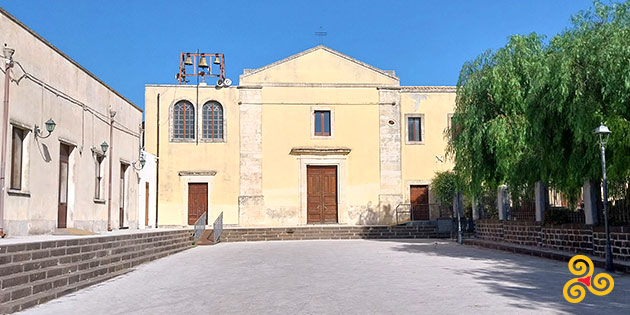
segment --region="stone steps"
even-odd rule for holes
[[[27,282],[32,283],[42,279],[47,279],[56,276],[97,267],[101,265],[135,258],[139,255],[146,251],[176,242],[182,242],[187,241],[187,237],[180,237],[175,239],[166,239],[145,244],[135,245],[131,245],[119,248],[118,254],[111,249],[104,250],[75,255],[72,257],[77,257],[81,259],[66,263],[61,263],[64,259],[70,257],[62,257],[57,265],[52,265],[53,260],[47,260],[45,266],[42,262],[38,262],[18,265],[14,267],[30,267],[31,265],[45,267],[28,271],[24,270],[18,271],[8,276],[0,277],[0,286],[3,290]]]
[[[292,240],[345,239],[397,239],[430,238],[448,237],[451,235],[442,235],[438,233],[436,225],[428,225],[424,226],[312,226],[298,227],[276,228],[227,228],[223,230],[220,240],[224,242],[255,241]]]
[[[7,288],[3,283],[7,275],[15,274],[28,275],[44,271],[55,270],[72,263],[82,262],[86,260],[98,259],[107,255],[114,258],[118,255],[123,255],[130,251],[141,249],[141,246],[150,247],[155,247],[157,242],[162,242],[176,239],[173,237],[187,237],[185,236],[166,236],[157,238],[145,239],[140,239],[133,243],[124,246],[120,243],[115,247],[110,247],[103,249],[61,256],[18,262],[6,265],[0,265],[0,288]]]
[[[39,242],[4,245],[0,245],[0,265],[12,262],[17,262],[48,257],[44,252],[50,251],[50,256],[60,256],[98,249],[98,245],[101,244],[103,248],[108,248],[115,247],[114,243],[122,246],[126,244],[135,243],[139,240],[146,239],[151,239],[156,237],[171,236],[175,234],[183,235],[190,232],[184,230],[161,232],[152,232],[124,235],[86,238]]]
[[[160,258],[192,247],[192,230],[178,230],[176,231],[140,233],[121,236],[102,237],[63,241],[58,241],[61,247],[48,247],[50,242],[42,242],[39,247],[30,243],[26,244],[8,245],[15,248],[0,248],[4,253],[0,257],[12,257],[9,262],[4,258],[4,263],[0,265],[0,314],[16,312],[42,303],[127,272],[139,264]],[[40,254],[35,254],[42,250],[42,243],[45,249],[59,255],[40,258]],[[29,255],[31,260],[21,260]]]

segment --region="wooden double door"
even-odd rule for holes
[[[338,223],[337,184],[337,166],[307,166],[307,223],[311,224],[322,223]]]
[[[188,225],[194,225],[199,218],[208,210],[208,183],[188,183]],[[207,214],[206,216],[206,220],[205,224],[207,224]]]

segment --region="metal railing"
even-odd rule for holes
[[[630,225],[630,199],[622,199],[610,201],[608,206],[609,210],[609,221],[612,226]],[[604,223],[604,215],[603,210],[600,213],[600,222]]]
[[[579,209],[573,210],[568,208],[560,207],[551,207],[544,212],[544,223],[549,224],[555,225],[566,224],[585,224],[585,214],[583,209]]]
[[[630,178],[626,178],[619,180],[612,180],[608,182],[608,195],[609,223],[613,226],[625,226],[630,225]],[[600,215],[600,222],[604,222],[604,212],[601,208]]]
[[[479,213],[479,219],[498,219],[498,205],[497,194],[490,191],[484,191],[480,198]]]
[[[527,221],[536,221],[535,204],[532,200],[527,202],[522,202],[518,207],[510,208],[508,214],[508,220]]]
[[[213,224],[213,241],[215,244],[219,242],[220,241],[220,237],[222,233],[223,227],[223,213],[222,211]]]
[[[206,228],[207,216],[207,211],[206,211],[199,217],[195,223],[194,227],[194,231],[193,242],[196,243],[202,235]]]
[[[395,211],[396,219],[396,224],[398,224],[410,221],[423,221],[434,220],[440,218],[452,218],[452,208],[449,206],[444,206],[437,204],[401,204],[396,205]]]

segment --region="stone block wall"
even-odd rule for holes
[[[611,248],[614,259],[630,261],[630,229],[629,225],[624,227],[611,227],[610,235],[611,241]],[[605,257],[605,245],[606,237],[604,227],[595,227],[593,233],[593,255]]]
[[[220,236],[221,242],[266,241],[297,240],[322,240],[345,239],[422,239],[432,238],[447,237],[450,235],[443,233],[439,233],[436,225],[428,225],[424,226],[313,226],[265,228],[225,228]]]
[[[475,227],[475,236],[479,239],[517,244],[527,246],[532,246],[573,253],[579,253],[601,257],[605,257],[605,232],[603,226],[592,226],[579,224],[568,224],[553,226],[530,221],[505,221],[490,219],[476,220]],[[614,260],[630,261],[630,226],[611,227],[611,244]]]
[[[535,224],[535,222],[525,221],[505,221],[503,224],[503,237],[505,241],[522,245],[531,246],[536,246],[541,242],[540,235],[540,225]]]
[[[192,247],[193,238],[192,230],[183,229],[167,231],[153,231],[141,233],[78,238],[47,241],[38,241],[0,246],[0,314],[13,313],[40,304],[125,273],[137,265],[163,257]]]
[[[476,223],[476,237],[487,240],[496,241],[504,241],[504,234],[503,225],[502,221],[494,219],[485,219],[483,220],[478,220]]]
[[[539,246],[545,247],[550,249],[559,250],[577,253],[583,253],[592,254],[593,242],[592,229],[586,225],[570,224],[563,224],[565,225],[553,226],[545,226],[541,228],[541,242]]]

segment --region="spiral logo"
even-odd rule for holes
[[[577,277],[566,282],[563,289],[564,298],[571,303],[579,303],[585,298],[587,290],[596,295],[601,296],[609,294],[614,289],[614,280],[609,274],[603,273],[599,273],[593,277],[594,267],[593,262],[586,255],[575,255],[569,262],[568,267],[571,273]]]

